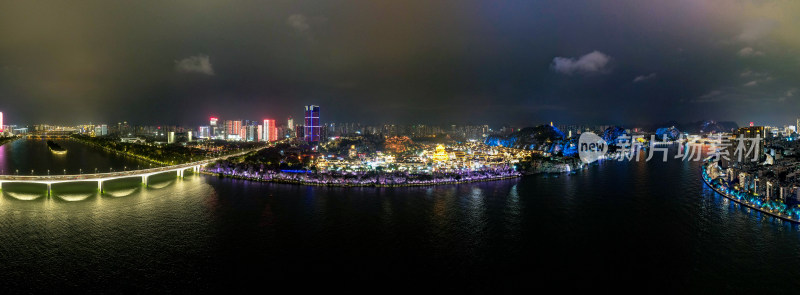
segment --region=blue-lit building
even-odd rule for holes
[[[321,128],[319,112],[319,106],[313,105],[305,105],[304,138],[305,141],[311,143],[319,143],[320,139]]]

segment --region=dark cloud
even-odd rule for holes
[[[447,124],[451,123],[530,124],[549,122],[637,123],[703,119],[792,121],[800,111],[789,106],[799,98],[786,92],[800,87],[800,36],[800,6],[791,2],[764,3],[738,0],[702,1],[658,1],[654,0],[497,2],[493,1],[269,1],[235,2],[206,0],[154,1],[89,1],[76,2],[50,1],[0,1],[0,107],[9,122],[32,123],[128,122],[200,125],[209,115],[247,119],[300,117],[303,104],[321,104],[323,121],[344,121]],[[705,98],[714,89],[720,93]],[[744,86],[754,80],[757,87]],[[775,104],[781,96],[786,103]]]

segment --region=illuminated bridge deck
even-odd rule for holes
[[[199,172],[203,166],[216,161],[246,154],[260,149],[261,148],[242,152],[205,160],[163,167],[117,172],[88,174],[70,175],[31,175],[27,176],[21,175],[0,175],[0,190],[3,183],[29,183],[46,184],[48,196],[51,192],[51,184],[74,182],[97,182],[98,186],[98,190],[102,191],[102,184],[104,181],[127,178],[137,177],[141,177],[142,183],[146,185],[148,177],[157,174],[171,172],[175,172],[177,177],[182,178],[185,170],[191,169],[195,172]]]

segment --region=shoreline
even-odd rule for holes
[[[378,184],[374,183],[360,184],[343,183],[307,182],[297,180],[279,179],[267,179],[269,180],[253,177],[248,177],[232,175],[216,172],[212,172],[201,170],[198,174],[205,174],[205,175],[259,182],[274,183],[288,184],[312,186],[339,187],[373,187],[378,188],[401,187],[409,187],[428,186],[445,185],[462,184],[478,182],[484,182],[520,178],[525,175],[523,174],[504,176],[462,181],[449,181],[433,183],[416,183],[394,184]]]
[[[703,164],[701,173],[701,177],[706,185],[719,194],[728,199],[744,206],[751,209],[775,218],[795,224],[800,224],[800,219],[795,219],[789,216],[784,215],[777,213],[770,212],[750,204],[748,201],[739,199],[735,197],[730,196],[712,185],[705,175],[705,168],[707,164]]]
[[[132,154],[117,150],[107,147],[85,140],[75,137],[70,137],[70,140],[74,140],[81,143],[86,145],[92,147],[119,155],[127,157],[131,157],[148,163],[156,164],[162,166],[169,166],[169,164],[159,162],[137,154]]]

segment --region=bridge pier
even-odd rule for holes
[[[0,181],[0,191],[2,191],[2,183],[4,183]]]
[[[146,188],[148,184],[148,175],[142,175],[142,183]]]
[[[51,183],[47,183],[47,197],[50,197],[51,195]]]
[[[103,192],[102,185],[102,181],[100,180],[98,180],[98,190],[100,193],[101,195]]]

